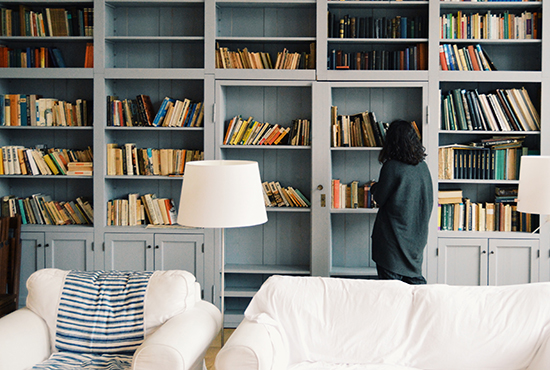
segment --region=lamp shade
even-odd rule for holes
[[[194,227],[217,228],[228,228],[250,226],[261,224],[267,222],[267,217],[258,163],[253,161],[211,160],[187,162],[182,186],[177,223],[182,225]]]
[[[522,156],[520,170],[518,194],[517,210],[525,213],[546,214],[550,214],[550,156]]]

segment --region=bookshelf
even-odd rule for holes
[[[222,145],[226,130],[233,117],[241,115],[246,119],[251,116],[256,120],[289,127],[294,119],[307,119],[311,121],[312,115],[312,81],[223,80],[216,82],[216,156],[221,159],[240,160],[253,160],[258,162],[262,181],[278,181],[284,187],[291,186],[301,191],[310,200],[312,157],[310,145]],[[241,321],[243,312],[252,295],[246,293],[258,289],[266,278],[274,274],[310,275],[311,235],[312,212],[310,207],[268,207],[268,222],[263,225],[246,228],[225,229],[225,286],[226,325],[232,326]]]
[[[430,33],[431,58],[432,66],[437,61],[435,48],[445,44],[456,45],[458,49],[478,44],[488,54],[497,71],[472,71],[430,70],[430,106],[436,104],[440,107],[436,114],[440,117],[438,130],[431,131],[431,144],[441,146],[479,142],[493,137],[503,139],[511,135],[520,135],[524,137],[523,145],[530,154],[544,154],[547,150],[544,123],[538,128],[528,131],[507,131],[469,128],[465,130],[449,130],[445,125],[445,105],[436,101],[452,90],[475,90],[482,94],[494,93],[498,89],[526,89],[538,113],[544,114],[543,100],[545,84],[544,72],[546,68],[543,52],[547,40],[540,26],[545,16],[542,2],[441,2],[432,8],[431,13],[443,22],[461,13],[466,20],[471,14],[511,17],[502,21],[504,30],[512,17],[524,14],[534,14],[535,31],[526,31],[532,36],[525,36],[521,24],[517,36],[477,34],[474,26],[469,33],[466,29],[461,35],[442,32],[438,29]],[[430,236],[429,244],[437,242],[437,248],[428,251],[427,266],[437,272],[438,282],[451,284],[486,285],[528,283],[547,279],[546,259],[539,257],[548,253],[546,248],[547,232],[543,227],[540,233],[500,231],[461,231],[440,230]],[[438,178],[436,188],[440,190],[462,189],[464,198],[483,204],[495,202],[495,188],[518,187],[517,176],[480,177],[472,174],[448,179]],[[442,164],[431,155],[430,161],[432,169],[440,169]],[[524,58],[510,57],[513,55],[529,55]],[[434,220],[432,228],[437,229],[439,224]],[[534,216],[536,224],[533,229],[539,224]],[[487,24],[486,31],[492,26]]]
[[[532,153],[549,154],[550,134],[544,123],[549,109],[543,103],[550,92],[548,52],[550,15],[542,1],[453,1],[419,0],[408,1],[260,0],[97,0],[91,1],[55,0],[48,3],[49,8],[93,8],[93,36],[0,36],[3,45],[14,48],[55,47],[62,52],[67,68],[0,68],[0,94],[34,94],[72,102],[84,98],[91,104],[93,125],[86,127],[0,126],[0,147],[46,145],[50,148],[82,149],[91,146],[94,154],[94,176],[40,176],[0,175],[0,194],[23,197],[42,192],[61,202],[83,196],[93,204],[95,219],[94,225],[23,225],[23,281],[37,268],[52,267],[92,269],[113,268],[185,268],[196,273],[204,289],[204,297],[219,305],[222,298],[226,304],[226,326],[237,326],[252,295],[270,275],[277,274],[374,278],[377,272],[370,256],[370,234],[377,209],[331,208],[331,181],[337,178],[348,184],[355,180],[362,184],[378,177],[377,147],[332,147],[330,106],[338,106],[338,114],[352,115],[371,110],[380,121],[389,122],[398,118],[415,121],[421,131],[435,190],[460,189],[472,202],[491,202],[496,186],[517,186],[515,179],[439,179],[438,147],[508,136],[517,132],[478,130],[452,130],[442,128],[441,98],[455,89],[492,93],[496,89],[526,88],[541,118],[541,129],[522,132],[524,146]],[[225,296],[221,297],[221,233],[216,230],[190,229],[171,226],[115,226],[107,224],[108,201],[128,197],[128,193],[153,194],[179,202],[181,176],[110,175],[107,171],[107,144],[132,143],[141,148],[203,150],[205,159],[245,159],[259,161],[262,179],[299,189],[311,203],[310,207],[268,207],[268,223],[257,227],[226,230]],[[423,272],[430,283],[469,284],[496,284],[550,280],[550,230],[546,224],[539,233],[492,231],[438,231],[437,210],[434,206]],[[130,100],[141,94],[150,96],[155,113],[165,97],[204,102],[204,124],[200,127],[109,127],[107,95]],[[459,14],[540,14],[540,24],[534,38],[441,37],[440,17]],[[224,145],[223,140],[229,120],[238,115],[288,127],[294,119],[308,119],[311,124],[311,142],[306,145]],[[331,51],[359,52],[386,51],[390,54],[422,45],[423,67],[415,70],[330,69]],[[290,52],[315,53],[313,69],[240,69],[216,68],[216,47],[231,51],[268,52],[272,60],[285,48]],[[330,13],[335,20],[356,18],[356,26],[378,19],[387,23],[423,20],[424,28],[417,33],[381,37],[356,29],[356,37],[334,37],[334,24],[328,22]],[[443,44],[466,50],[479,44],[498,71],[441,71],[439,49]],[[42,1],[5,0],[4,8],[44,8]],[[85,50],[88,43],[94,43],[93,68],[84,68]]]

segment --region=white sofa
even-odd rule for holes
[[[173,270],[174,271],[155,271],[150,278],[144,298],[144,317],[145,339],[134,353],[131,366],[131,370],[194,370],[205,369],[204,358],[206,351],[221,328],[221,313],[214,305],[200,299],[200,287],[190,272]],[[56,338],[56,317],[63,285],[68,272],[56,269],[44,269],[33,273],[27,282],[29,293],[27,300],[27,306],[0,319],[0,370],[19,370],[28,369],[44,361],[58,351],[55,344]]]
[[[245,318],[218,354],[215,364],[217,370],[415,370],[550,370],[550,283],[495,287],[462,287],[442,285],[411,286],[401,282],[310,277],[289,277],[273,276],[266,281],[254,297],[245,313]]]

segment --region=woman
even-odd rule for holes
[[[427,241],[429,221],[433,205],[433,192],[431,175],[424,159],[426,155],[425,150],[415,130],[410,122],[398,120],[392,123],[387,131],[385,143],[379,155],[379,162],[383,164],[378,181],[371,189],[375,201],[379,207],[372,234],[372,249],[373,259],[377,265],[378,277],[383,280],[394,279],[403,281],[410,284],[425,284],[426,280],[422,275],[423,251]]]

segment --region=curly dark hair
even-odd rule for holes
[[[389,160],[396,160],[405,163],[415,165],[423,161],[426,156],[425,150],[415,130],[410,122],[403,120],[395,120],[390,125],[386,133],[385,142],[378,159],[381,164]]]

